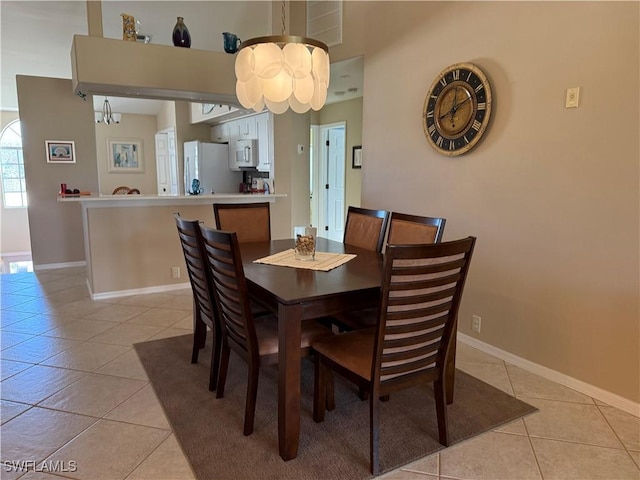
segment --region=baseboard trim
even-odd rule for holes
[[[80,261],[76,262],[69,262],[63,263],[47,264],[33,265],[34,271],[48,270],[53,269],[65,268],[78,267],[82,267],[86,266],[86,261]]]
[[[192,287],[189,282],[185,283],[141,288],[100,293],[93,293],[87,281],[90,294],[92,300],[101,300],[145,294],[157,293],[161,293],[188,288]]]
[[[640,417],[640,404],[620,396],[551,369],[535,363],[515,355],[462,333],[458,332],[457,336],[458,340],[467,345],[494,356],[508,363],[572,389],[601,401],[611,406],[619,409],[636,417]]]

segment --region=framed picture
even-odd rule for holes
[[[354,169],[358,169],[362,168],[362,146],[354,146],[353,148],[352,159],[352,168]]]
[[[107,149],[108,171],[114,173],[135,173],[144,171],[144,158],[142,148],[142,139],[107,139]]]
[[[71,163],[76,163],[75,146],[74,141],[69,141],[45,140],[47,163],[62,163],[66,164]]]

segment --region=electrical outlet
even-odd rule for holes
[[[472,323],[471,327],[472,331],[479,333],[481,332],[481,322],[482,320],[480,316],[476,315],[472,315]]]
[[[180,267],[172,267],[171,270],[171,277],[172,279],[176,279],[180,278]]]

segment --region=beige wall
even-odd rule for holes
[[[358,6],[367,22],[363,117],[363,145],[367,155],[363,173],[363,206],[448,218],[444,237],[445,241],[475,234],[478,240],[459,318],[460,331],[528,360],[636,402],[640,402],[639,241],[640,50],[639,2],[369,2]],[[424,137],[422,123],[423,100],[430,83],[445,66],[465,60],[479,65],[491,80],[494,96],[492,120],[484,140],[466,155],[453,159],[436,154]],[[579,109],[564,109],[566,88],[581,86]],[[482,334],[470,332],[471,314],[482,315]]]
[[[346,121],[345,162],[345,219],[348,206],[361,206],[361,191],[362,169],[352,169],[352,151],[353,146],[362,145],[362,112],[363,98],[359,97],[354,99],[333,104],[327,105],[320,110],[314,120],[321,125]]]
[[[0,210],[0,255],[10,253],[29,252],[31,248],[29,233],[27,208],[4,208],[3,204]],[[0,131],[4,129],[7,125],[15,120],[19,119],[18,112],[0,111]],[[0,198],[2,195],[2,185],[0,182]]]
[[[110,195],[117,186],[128,186],[132,188],[138,188],[142,194],[157,194],[157,182],[155,149],[156,115],[122,114],[120,123],[108,125],[101,123],[96,125],[95,131],[96,141],[96,153],[100,193]],[[144,171],[135,173],[119,172],[109,172],[108,165],[109,160],[108,153],[108,141],[113,139],[124,140],[142,140],[143,164]]]
[[[80,204],[62,204],[57,202],[56,196],[63,181],[70,188],[77,188],[83,191],[97,191],[98,185],[93,107],[92,102],[81,99],[73,94],[70,80],[26,76],[18,75],[17,80],[17,91],[22,130],[26,183],[29,204],[28,211],[32,256],[35,267],[85,261]],[[46,163],[45,140],[70,140],[75,142],[76,163],[63,165]]]

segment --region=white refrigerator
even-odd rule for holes
[[[242,181],[242,172],[231,171],[229,167],[229,145],[204,142],[200,141],[190,141],[184,143],[184,178],[185,194],[190,194],[235,193],[239,192],[239,185]],[[200,184],[200,191],[193,192],[193,179],[198,179]]]

